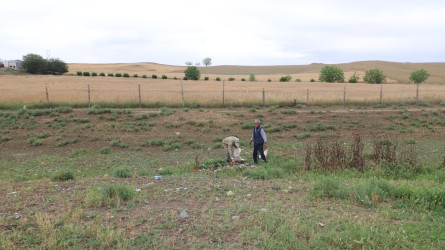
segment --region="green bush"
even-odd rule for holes
[[[383,82],[386,78],[386,77],[381,70],[377,69],[371,69],[367,71],[366,70],[363,80],[368,83],[375,84],[373,83],[379,84]]]
[[[152,75],[152,79],[157,79],[157,75],[153,74]]]
[[[112,73],[108,73],[107,76],[110,77],[114,77],[114,74]]]
[[[96,72],[92,72],[91,75],[92,76],[97,76],[97,73]]]
[[[380,202],[388,199],[391,195],[393,188],[388,181],[381,179],[376,179],[374,178],[367,181],[366,182],[355,187],[355,197],[356,201],[362,205],[369,207],[375,206],[377,202]]]
[[[249,79],[249,81],[256,81],[255,75],[254,74],[250,74]]]
[[[51,176],[51,180],[54,181],[61,181],[74,180],[74,171],[71,169],[65,168],[58,171]]]
[[[101,154],[107,155],[111,153],[112,152],[111,148],[107,147],[103,147],[100,151]]]
[[[340,82],[340,83],[344,82],[344,71],[339,68],[340,67],[327,65],[328,66],[324,66],[321,71],[319,77],[319,81],[324,82]]]
[[[288,109],[284,109],[280,111],[282,114],[292,115],[296,115],[297,113],[294,109],[290,109],[290,108]]]
[[[253,129],[253,125],[252,122],[245,122],[241,124],[242,129]]]
[[[209,77],[205,76],[207,77],[204,77],[204,80],[207,81],[209,80]]]
[[[359,77],[356,73],[355,71],[354,74],[350,77],[348,82],[351,83],[358,83],[359,79]]]
[[[315,79],[311,78],[310,81],[311,82],[315,82]]]
[[[300,79],[296,79],[296,82],[302,82],[302,80]]]
[[[284,76],[279,79],[280,82],[289,82],[291,80],[291,76],[287,75],[288,76]]]
[[[227,80],[230,81],[234,81],[236,79],[232,77],[231,77]]]
[[[184,72],[186,78],[192,80],[199,80],[200,78],[200,72],[198,68],[194,66],[189,66]]]
[[[123,73],[123,77],[127,77],[127,78],[131,76],[127,73]]]
[[[164,79],[168,79],[169,78],[165,75],[161,75],[163,76],[160,78]]]
[[[245,78],[241,78],[241,81],[246,81],[246,79]]]
[[[214,80],[219,81],[221,80],[220,77],[218,77]]]
[[[37,136],[38,139],[42,139],[47,138],[52,134],[49,132],[43,132],[38,135]]]
[[[101,72],[99,75],[103,77],[106,76],[105,73]]]
[[[0,142],[6,142],[12,140],[12,137],[8,136],[2,136],[0,140]]]
[[[268,79],[267,82],[271,82],[271,79]]]
[[[82,72],[81,71],[77,71],[77,76],[82,76]]]
[[[174,150],[179,149],[181,148],[181,144],[179,142],[175,142],[175,143],[164,145],[163,150],[166,151]]]
[[[326,198],[340,198],[344,199],[350,196],[348,190],[343,186],[345,185],[340,185],[340,181],[339,180],[332,177],[323,177],[316,181],[316,182],[313,187],[310,191],[310,194],[315,197]]]
[[[120,73],[116,73],[115,77],[122,77],[122,74]]]
[[[131,178],[132,176],[130,168],[126,167],[121,167],[113,170],[112,176],[116,178]]]
[[[138,78],[139,77],[138,74],[133,74],[134,79],[135,78]]]
[[[90,73],[88,72],[83,72],[83,76],[90,76]]]
[[[28,145],[33,146],[39,146],[43,145],[43,141],[39,139],[35,138],[29,138],[27,141]]]
[[[147,78],[147,75],[144,74],[143,76],[142,74],[142,78]]]
[[[113,203],[109,201],[118,200],[127,201],[135,197],[136,194],[132,187],[126,185],[114,184],[107,184],[101,188],[102,193],[104,201]]]

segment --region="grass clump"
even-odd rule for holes
[[[0,142],[6,142],[12,140],[12,137],[8,136],[3,136],[0,138]]]
[[[123,202],[128,201],[135,198],[136,193],[132,187],[127,185],[115,184],[107,184],[102,186],[101,186],[90,189],[87,194],[85,199],[85,203],[90,206],[97,207],[113,205],[118,206]]]
[[[130,168],[126,167],[120,167],[113,170],[112,176],[116,178],[131,178],[132,176],[132,174]]]
[[[257,180],[278,179],[282,178],[285,176],[285,172],[283,169],[279,168],[266,167],[262,167],[260,168],[254,169],[250,169],[246,170],[243,172],[243,176],[251,178]]]
[[[340,185],[340,180],[332,177],[323,177],[317,181],[314,185],[310,192],[310,193],[313,197],[326,198],[340,198],[344,199],[348,197],[349,196],[349,192],[348,191],[344,186],[345,185]]]
[[[74,180],[74,171],[71,169],[65,168],[58,171],[51,176],[51,180],[54,181],[61,181]]]
[[[290,115],[294,115],[298,113],[295,111],[296,110],[291,109],[284,109],[280,111],[282,114]]]
[[[29,138],[27,141],[28,145],[31,146],[40,146],[44,144],[42,140],[35,138]]]
[[[102,154],[106,155],[110,154],[112,150],[110,149],[112,148],[106,147],[105,147],[101,149],[100,152]]]

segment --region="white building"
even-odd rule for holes
[[[4,67],[13,68],[21,69],[22,67],[22,61],[20,60],[12,60],[8,61],[2,61],[2,62],[4,65]]]

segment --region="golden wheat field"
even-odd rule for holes
[[[143,102],[182,103],[181,90],[181,81],[170,79],[133,78],[66,76],[26,76],[0,76],[0,102],[47,102],[46,87],[48,91],[48,97],[51,102],[88,102],[88,85],[90,89],[91,102],[137,102],[139,98],[139,85],[141,90],[141,98]],[[306,103],[309,91],[309,103],[317,103],[343,101],[344,96],[346,101],[367,102],[379,102],[381,88],[383,93],[382,97],[384,102],[404,101],[414,101],[416,97],[416,84],[387,84],[377,85],[360,83],[356,84],[309,82],[266,82],[262,81],[252,82],[238,80],[230,81],[225,80],[224,85],[224,99],[226,105],[248,103],[261,103],[264,89],[266,102],[293,102],[294,98],[299,103]],[[222,104],[223,81],[201,81],[183,81],[183,89],[185,102],[198,102],[204,104]],[[419,88],[419,100],[445,100],[445,85],[421,84]]]

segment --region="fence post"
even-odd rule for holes
[[[344,96],[343,100],[344,102],[344,106],[346,106],[346,86],[344,86]]]
[[[47,102],[49,105],[49,95],[47,85],[46,87],[46,96]]]
[[[141,91],[140,84],[138,84],[139,99],[139,108],[141,108],[142,107],[141,102]]]
[[[416,84],[416,103],[418,103],[419,99],[419,84]]]
[[[307,89],[307,100],[306,105],[309,106],[309,89]]]
[[[91,107],[90,94],[90,86],[88,83],[88,107]]]
[[[380,85],[380,104],[382,104],[383,89],[383,85]]]
[[[262,95],[263,93],[262,98],[262,106],[265,107],[265,91],[263,87],[263,90]]]
[[[181,77],[181,89],[182,101],[182,105],[184,109],[185,106],[184,100],[183,85],[183,80]]]
[[[224,108],[225,105],[224,102],[225,97],[224,96],[225,92],[224,94],[224,81],[223,79],[222,86],[222,107]]]

